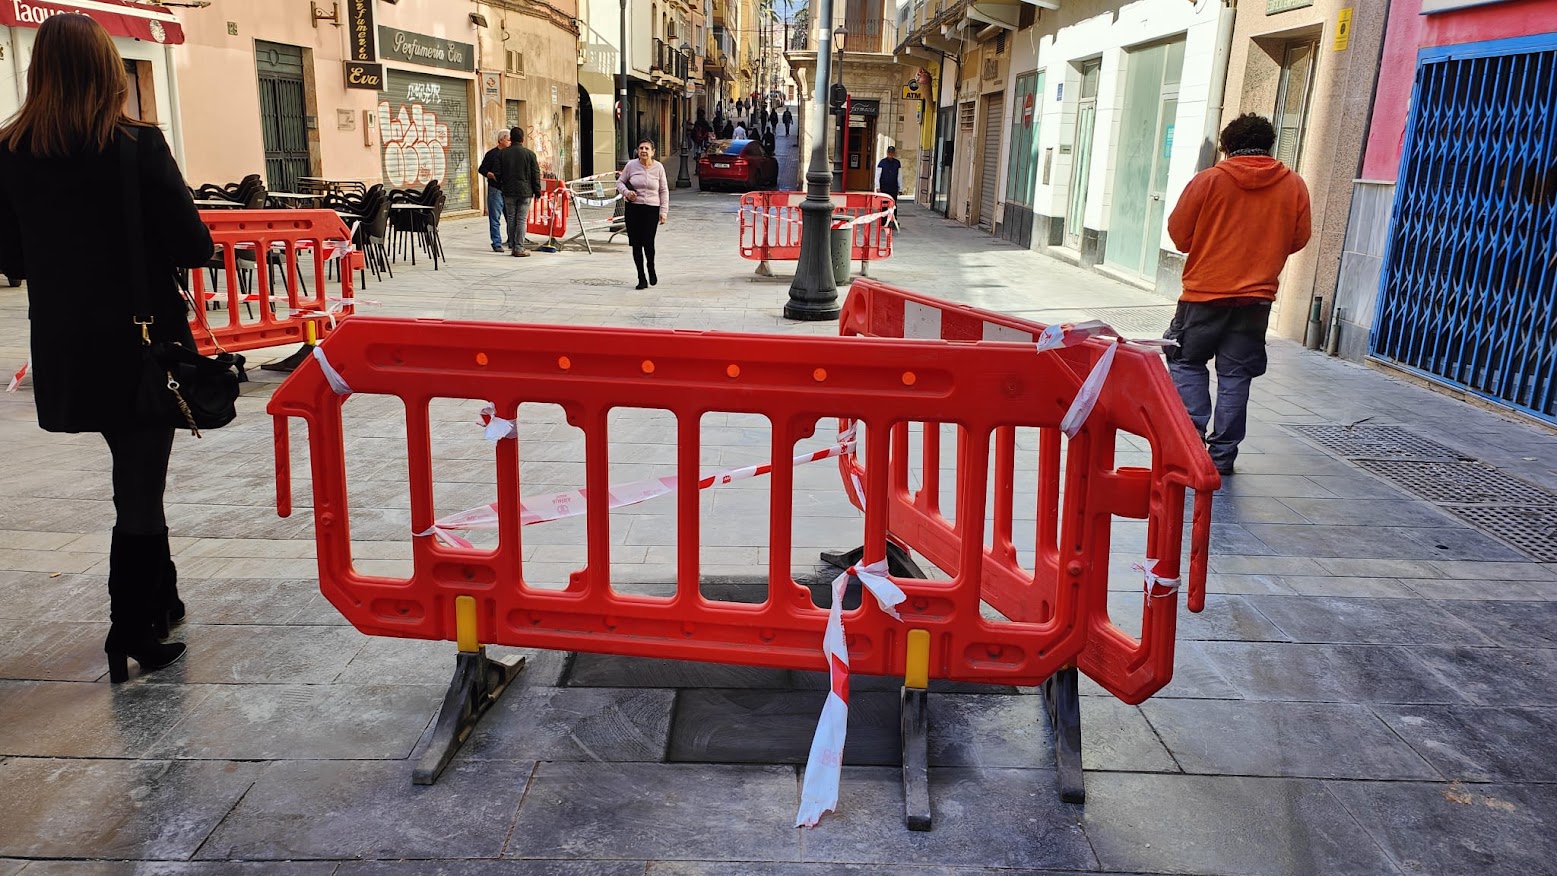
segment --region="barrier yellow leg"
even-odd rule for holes
[[[315,320],[310,319],[305,322],[305,343],[309,346],[315,346],[317,343],[317,324]]]
[[[903,783],[905,811],[905,824],[910,830],[925,831],[931,829],[931,813],[928,789],[928,672],[930,637],[928,630],[912,629],[907,634],[905,679],[900,698]]]
[[[928,684],[928,669],[930,636],[928,630],[914,629],[908,632],[905,679],[905,687],[917,689],[926,689]]]
[[[455,601],[456,627],[458,650],[462,653],[476,653],[480,648],[477,633],[477,609],[476,600],[471,596],[458,596]]]

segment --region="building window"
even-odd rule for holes
[[[1317,41],[1305,40],[1286,44],[1282,52],[1279,84],[1273,122],[1277,134],[1275,157],[1296,170],[1299,163],[1317,55]]]

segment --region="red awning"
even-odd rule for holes
[[[100,23],[110,34],[162,44],[181,44],[185,41],[182,28],[175,16],[165,8],[127,0],[0,0],[0,26],[38,27],[48,18],[58,14],[75,12],[87,15]]]

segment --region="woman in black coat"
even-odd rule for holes
[[[186,646],[159,640],[184,613],[169,552],[163,495],[174,430],[166,426],[137,424],[133,411],[142,364],[141,336],[124,276],[133,239],[143,244],[154,341],[177,341],[194,348],[187,311],[174,280],[175,268],[202,266],[214,248],[160,130],[126,117],[122,110],[128,85],[123,63],[105,29],[83,14],[51,16],[38,30],[28,73],[27,98],[21,110],[0,131],[0,271],[28,282],[33,388],[40,427],[50,432],[101,432],[112,454],[116,521],[112,536],[109,578],[111,628],[105,643],[113,682],[127,679],[127,656],[148,672],[179,660]],[[130,185],[140,188],[140,216],[126,217],[125,194]],[[120,162],[133,137],[136,161],[131,180]]]

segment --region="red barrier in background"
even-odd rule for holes
[[[799,259],[802,234],[800,206],[806,198],[805,192],[748,192],[741,197],[740,205],[739,240],[742,258],[762,261]],[[887,222],[878,220],[854,224],[850,259],[866,262],[888,258],[892,251],[893,230]],[[896,205],[891,196],[866,192],[849,192],[830,195],[833,205],[833,225],[867,215],[882,213]]]
[[[399,398],[405,408],[411,532],[426,533],[436,520],[429,405],[436,398],[490,398],[499,418],[515,418],[520,403],[560,403],[584,434],[587,562],[560,591],[526,583],[518,440],[495,443],[497,542],[491,549],[446,546],[428,535],[411,538],[412,572],[406,579],[363,574],[353,566],[341,395],[332,390],[319,362],[308,359],[274,394],[267,409],[277,418],[278,506],[290,509],[287,417],[307,420],[321,590],[355,628],[372,635],[455,640],[455,597],[472,596],[482,643],[816,670],[827,668],[819,646],[827,614],[791,576],[795,444],[812,435],[819,418],[846,417],[859,425],[867,459],[903,458],[890,447],[903,421],[956,422],[969,444],[987,448],[1008,427],[1055,429],[1081,382],[1062,357],[1034,355],[1032,345],[970,345],[911,340],[869,343],[849,339],[410,320],[360,316],[344,323],[320,348],[354,394]],[[930,633],[929,676],[938,679],[1035,685],[1078,658],[1089,634],[1085,608],[1106,597],[1110,513],[1131,507],[1155,484],[1146,471],[1114,471],[1084,431],[1067,460],[1065,585],[1053,595],[995,580],[984,558],[984,511],[990,479],[987,451],[959,454],[958,472],[956,581],[894,578],[908,596],[899,623],[870,602],[846,614],[852,672],[901,676],[909,630]],[[699,592],[699,418],[717,410],[761,414],[773,425],[767,600],[757,605],[709,600]],[[648,597],[611,589],[609,412],[624,407],[669,411],[677,420],[677,579],[674,597]],[[890,517],[911,498],[885,465],[864,472],[866,563],[884,559]],[[1005,620],[982,617],[979,602],[993,592],[1010,609]]]
[[[1196,490],[1190,549],[1189,608],[1203,609],[1212,493],[1221,482],[1155,349],[1120,345],[1097,403],[1079,433],[1068,441],[1054,424],[1040,428],[1036,447],[1019,448],[1037,454],[1037,501],[1036,510],[1035,570],[1017,563],[1013,477],[1018,448],[1013,424],[994,430],[992,545],[983,547],[984,507],[970,520],[959,506],[953,522],[940,511],[942,467],[940,423],[956,422],[949,416],[895,423],[889,454],[868,453],[866,466],[853,453],[840,457],[844,486],[857,506],[862,505],[856,484],[890,470],[890,538],[917,551],[954,578],[967,567],[970,544],[977,547],[983,600],[1008,617],[1022,621],[1075,612],[1074,599],[1089,628],[1077,668],[1126,703],[1140,703],[1172,679],[1177,592],[1145,596],[1140,640],[1113,624],[1108,613],[1109,515],[1148,521],[1143,561],[1157,559],[1156,575],[1169,580],[1180,576],[1185,489]],[[840,317],[841,335],[971,342],[1018,342],[1032,346],[1046,325],[943,301],[866,279],[853,283]],[[1113,341],[1093,337],[1074,346],[1034,355],[1063,371],[1054,394],[1064,395],[1089,374]],[[1117,438],[1131,435],[1150,448],[1150,466],[1115,466]],[[964,472],[973,472],[966,433],[958,429],[955,494],[984,486],[965,482]],[[917,454],[911,454],[908,422],[924,423]],[[909,490],[910,471],[919,477],[920,488]],[[1006,389],[991,379],[992,398]],[[1005,346],[978,344],[993,351]]]
[[[569,201],[566,190],[566,183],[556,179],[545,179],[542,194],[532,200],[526,223],[526,232],[530,234],[543,235],[551,242],[565,234],[569,212]]]
[[[329,333],[335,321],[353,314],[353,271],[361,267],[363,255],[350,247],[351,232],[333,210],[212,210],[199,212],[218,250],[207,269],[190,270],[190,292],[198,309],[191,314],[190,325],[200,352],[207,355],[218,349],[234,352],[308,341],[307,323],[313,322],[319,338]],[[224,306],[225,315],[204,308],[213,301]],[[284,277],[283,289],[273,286],[273,271]],[[332,260],[338,262],[333,280],[326,268]],[[208,271],[214,271],[220,283],[209,283]]]

